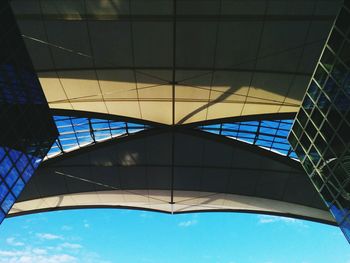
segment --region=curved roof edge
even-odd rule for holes
[[[150,125],[154,127],[163,127],[172,126],[165,124],[151,121],[143,119],[119,115],[103,113],[87,111],[80,110],[60,109],[55,108],[51,108],[50,111],[52,115],[57,115],[77,117],[93,118],[102,119],[108,119],[112,121],[116,121],[135,122],[142,124]],[[216,124],[226,122],[256,121],[263,120],[295,119],[296,112],[282,112],[280,113],[256,114],[240,116],[235,116],[222,118],[218,118],[209,120],[195,122],[183,124],[176,124],[176,126],[187,127],[196,127],[204,125]]]
[[[51,115],[55,115],[85,118],[107,119],[112,121],[116,121],[133,122],[153,126],[151,127],[167,126],[169,126],[168,125],[143,119],[124,116],[112,114],[103,113],[87,111],[78,110],[60,109],[52,108],[50,109]]]
[[[189,127],[195,127],[207,125],[218,124],[229,122],[241,122],[252,121],[273,120],[290,119],[294,119],[297,113],[293,112],[282,112],[280,113],[256,114],[240,116],[236,116],[221,118],[195,122],[183,124],[182,126]]]
[[[174,204],[170,204],[170,192],[166,190],[137,190],[132,191],[124,190],[114,190],[112,191],[101,191],[84,193],[70,194],[43,198],[15,203],[9,213],[8,217],[44,212],[71,209],[94,208],[117,208],[147,210],[174,214],[200,212],[240,212],[262,214],[274,215],[307,220],[332,225],[337,225],[329,212],[322,210],[301,205],[274,200],[240,195],[205,192],[185,191],[175,191],[174,200]]]

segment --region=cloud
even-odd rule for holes
[[[82,248],[82,245],[74,243],[70,243],[66,242],[60,245],[62,248],[74,249],[78,249]]]
[[[196,220],[187,220],[189,221],[184,221],[179,223],[178,226],[181,227],[189,227],[197,224],[199,222]]]
[[[272,223],[277,222],[279,221],[277,217],[270,216],[264,215],[260,215],[262,216],[258,216],[259,220],[259,223],[262,224]]]
[[[0,257],[9,257],[18,256],[22,255],[22,252],[18,251],[2,250],[0,250]]]
[[[56,235],[48,233],[38,233],[37,236],[38,237],[42,239],[48,240],[52,240],[63,239],[63,237],[61,236]]]
[[[47,254],[47,251],[44,249],[36,248],[32,250],[34,254],[41,255]]]
[[[258,216],[259,222],[259,224],[267,224],[280,222],[288,224],[294,224],[299,225],[304,227],[308,227],[302,221],[297,219],[284,217],[274,216],[264,215],[260,215]]]
[[[22,242],[16,241],[14,237],[10,237],[6,239],[6,243],[9,245],[14,246],[24,246],[24,243]]]
[[[99,254],[89,250],[84,249],[82,245],[77,243],[64,241],[56,242],[60,240],[70,240],[70,238],[65,238],[61,236],[50,233],[38,233],[35,237],[41,240],[38,242],[32,242],[29,244],[24,244],[20,246],[15,246],[19,242],[13,237],[6,238],[6,242],[12,246],[7,249],[0,249],[0,263],[111,263],[111,262],[103,260]],[[33,246],[33,244],[40,244],[42,245]],[[57,240],[54,242],[49,242],[51,240]]]
[[[77,258],[67,254],[57,254],[47,255],[46,250],[38,248],[33,249],[27,248],[23,250],[16,250],[10,251],[4,250],[0,250],[0,263],[72,263],[77,262]]]

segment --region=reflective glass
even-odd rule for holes
[[[8,189],[6,185],[4,184],[6,183],[2,183],[1,185],[0,183],[0,200],[1,200],[5,197],[9,190]]]
[[[0,164],[0,175],[3,179],[5,177],[8,172],[11,168],[12,167],[12,163],[9,157],[6,156]]]
[[[344,216],[348,214],[350,209],[350,154],[349,150],[350,114],[349,80],[350,72],[349,66],[350,56],[350,42],[349,35],[345,34],[350,29],[350,13],[346,8],[342,8],[333,28],[330,36],[307,91],[307,95],[302,103],[302,107],[297,115],[295,123],[292,129],[292,134],[289,138],[297,154],[302,160],[303,167],[332,213],[335,219],[342,229],[347,238],[350,239],[350,228],[348,220],[343,220]],[[304,110],[311,114],[304,114]]]
[[[59,135],[55,142],[52,146],[45,159],[53,158],[57,156],[80,148],[85,146],[90,145],[117,137],[127,135],[131,133],[135,133],[149,128],[148,125],[120,121],[116,121],[105,119],[98,119],[81,117],[63,116],[53,116],[54,120],[58,129]]]
[[[257,121],[239,122],[216,124],[206,125],[198,127],[200,129],[204,131],[224,136],[256,145],[263,148],[274,152],[283,155],[287,156],[294,159],[297,159],[297,157],[292,150],[287,138],[291,128],[293,121],[292,119],[287,119],[285,120],[265,120]]]
[[[9,187],[12,187],[14,183],[18,178],[19,175],[15,167],[13,167],[8,174],[5,179],[6,182]]]
[[[1,207],[4,212],[7,213],[10,209],[14,203],[15,202],[15,198],[14,197],[10,192],[5,198],[3,202],[2,203]]]
[[[22,179],[19,178],[15,185],[12,189],[12,191],[17,198],[23,189],[25,185]]]

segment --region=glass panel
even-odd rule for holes
[[[79,117],[63,116],[53,116],[59,132],[59,136],[47,155],[46,158],[51,158],[61,154],[75,150],[85,146],[117,137],[126,135],[131,133],[135,133],[149,128],[150,127],[143,124],[131,123],[120,121],[113,121],[106,119],[99,119]]]
[[[17,168],[20,173],[23,172],[23,171],[25,167],[28,163],[28,159],[24,153],[19,159],[16,164],[16,166]]]
[[[22,176],[26,183],[27,182],[28,182],[34,172],[34,170],[32,166],[30,165],[28,165],[23,174],[22,175]]]
[[[0,148],[0,162],[2,160],[6,153],[6,152],[1,146]]]
[[[2,183],[1,185],[0,183],[0,203],[2,199],[3,201],[3,199],[7,194],[9,190],[8,189],[6,185],[4,184],[6,183]]]
[[[3,179],[4,178],[13,165],[9,157],[6,156],[0,164],[0,175]]]
[[[13,194],[14,194],[17,198],[23,189],[25,185],[23,181],[21,181],[23,180],[19,178],[15,185],[12,189]]]
[[[18,151],[11,149],[9,152],[9,154],[13,162],[15,163],[18,159],[22,153]]]
[[[18,178],[19,175],[16,169],[14,168],[12,168],[10,172],[8,174],[5,179],[6,182],[9,187],[12,187],[14,183]]]
[[[333,31],[330,38],[328,42],[328,44],[332,49],[335,52],[337,52],[341,45],[343,41],[343,37],[342,36],[337,30],[333,30]]]
[[[224,123],[220,124],[199,126],[198,128],[204,131],[224,136],[242,141],[259,146],[265,149],[278,153],[282,155],[289,156],[292,154],[294,159],[297,159],[297,157],[292,150],[287,138],[293,123],[293,119],[288,119],[284,120],[270,120],[252,121],[244,122]]]
[[[2,222],[5,217],[5,215],[1,210],[0,208],[0,222]]]
[[[9,211],[13,204],[14,204],[15,200],[14,196],[10,193],[6,196],[6,197],[1,206],[2,210],[6,213]]]

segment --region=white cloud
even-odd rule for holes
[[[84,263],[113,263],[110,261],[102,259],[98,253],[90,251],[85,251],[83,255],[80,258],[81,262]]]
[[[47,255],[46,251],[45,249],[37,248],[33,249],[28,248],[21,250],[14,250],[10,251],[4,250],[0,250],[0,263],[72,263],[77,262],[77,258],[67,254],[57,254]]]
[[[184,221],[179,223],[178,226],[181,227],[189,227],[197,224],[199,222],[196,220],[187,220],[189,221]]]
[[[60,236],[48,233],[38,233],[37,236],[38,237],[42,239],[49,240],[51,240],[64,239]]]
[[[8,257],[21,256],[23,253],[20,251],[15,251],[17,250],[12,251],[8,250],[0,250],[0,257]]]
[[[84,225],[85,228],[89,228],[90,226],[90,224],[86,223]]]
[[[78,249],[82,248],[82,245],[75,243],[70,243],[66,242],[60,245],[62,248],[74,249]]]
[[[14,246],[24,246],[24,243],[22,242],[16,241],[14,237],[10,237],[6,239],[6,243],[9,245]]]
[[[260,225],[261,224],[267,224],[271,223],[282,222],[288,224],[296,224],[304,227],[308,227],[302,221],[297,219],[284,217],[275,216],[263,215],[259,215],[258,217]]]
[[[47,251],[44,249],[36,248],[32,250],[34,254],[41,255],[47,254]]]
[[[259,220],[259,223],[262,224],[273,223],[278,221],[278,218],[276,217],[264,215],[260,215],[258,216]]]

